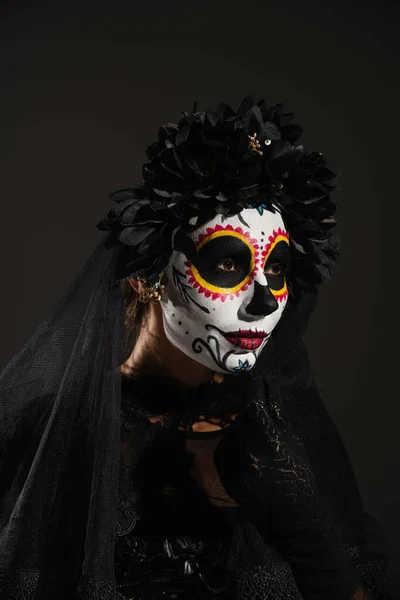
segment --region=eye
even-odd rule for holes
[[[274,277],[279,277],[283,275],[285,270],[284,271],[284,266],[280,263],[274,263],[274,264],[267,266],[269,267],[265,270],[265,274]]]
[[[216,262],[216,267],[218,270],[230,273],[238,273],[239,271],[238,267],[237,266],[233,260],[229,258],[228,258],[220,260],[217,264]]]

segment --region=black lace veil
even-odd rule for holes
[[[47,319],[42,323],[24,347],[10,362],[0,376],[0,598],[10,600],[115,600],[117,596],[114,568],[114,550],[119,494],[121,423],[121,366],[127,358],[124,337],[124,301],[118,269],[121,259],[121,245],[106,250],[103,238]],[[290,422],[295,424],[307,447],[307,438],[323,437],[335,431],[322,409],[321,400],[308,397],[309,382],[304,386],[292,381],[287,371],[279,371],[274,381],[275,363],[278,358],[284,369],[301,336],[300,328],[309,318],[295,308],[298,300],[277,329],[281,340],[277,347],[273,339],[254,375],[268,362],[272,408],[279,401],[281,390],[290,409],[289,397],[294,397]],[[346,503],[344,519],[350,532],[345,536],[356,550],[361,574],[365,565],[373,564],[362,577],[375,590],[386,584],[379,568],[385,561],[378,552],[377,567],[371,559],[376,551],[363,553],[363,549],[370,536],[368,526],[361,525],[362,506],[348,460],[338,440],[332,438],[325,452],[338,470],[332,482],[344,482],[340,493]],[[333,564],[340,572],[344,558],[339,544],[326,557],[328,567],[332,572],[332,593],[336,593],[335,583],[355,590],[358,577],[349,565],[338,579]],[[299,496],[304,523],[312,529],[315,525],[322,536],[331,528],[329,512],[315,522],[315,514],[321,512],[318,504],[304,504]],[[282,511],[280,524],[293,529],[296,512],[291,505]],[[325,481],[327,456],[315,457],[314,469],[321,468],[321,484]],[[335,528],[326,538],[324,547],[332,550],[332,541],[337,542]],[[294,356],[293,364],[308,376],[300,361]],[[305,402],[304,411],[309,418],[301,422],[301,402]],[[303,539],[301,535],[298,544],[300,555],[304,554]],[[336,486],[326,494],[334,502]],[[357,532],[357,545],[351,542]],[[294,472],[293,485],[299,480]],[[339,473],[339,466],[348,479]],[[348,508],[350,501],[355,515]]]
[[[116,276],[121,247],[106,250],[102,239],[73,282],[63,295],[51,313],[0,375],[0,597],[10,599],[49,599],[74,597],[78,588],[82,598],[97,598],[101,589],[101,599],[114,598],[113,567],[114,535],[114,515],[118,491],[120,399],[121,376],[119,368],[123,361],[123,302],[120,282]]]

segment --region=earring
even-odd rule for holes
[[[165,290],[165,285],[163,281],[164,273],[165,272],[161,272],[156,280],[150,282],[142,278],[137,278],[142,284],[142,289],[139,294],[138,300],[143,303],[147,303],[151,301],[160,301],[161,297]]]

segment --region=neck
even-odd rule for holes
[[[163,328],[161,308],[157,303],[152,303],[148,314],[140,329],[138,338],[131,354],[122,367],[126,366],[131,369],[139,376],[150,375],[171,377],[181,384],[186,387],[195,388],[203,383],[207,383],[212,379],[214,372],[187,356],[167,339]]]

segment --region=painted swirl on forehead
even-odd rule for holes
[[[207,228],[205,233],[200,233],[195,243],[200,258],[205,257],[203,261],[204,265],[198,269],[189,261],[185,261],[187,280],[198,292],[211,299],[224,301],[228,298],[233,299],[238,296],[241,291],[246,290],[254,278],[259,259],[259,246],[257,240],[251,237],[249,232],[245,231],[240,227],[234,227],[230,225],[222,226],[218,224],[214,227]],[[229,258],[231,253],[235,253],[235,258],[241,265],[240,271],[231,278],[221,275],[212,274],[211,263],[207,266],[207,260],[210,261],[209,253],[214,259],[214,264],[219,259]],[[222,252],[225,247],[225,256]],[[212,252],[206,252],[209,248]]]
[[[288,233],[281,228],[276,229],[269,237],[268,242],[262,251],[261,264],[264,271],[268,268],[267,263],[272,254],[279,244],[284,243],[289,246],[289,238]],[[283,285],[278,289],[274,289],[274,286],[270,284],[269,285],[271,292],[278,301],[281,302],[287,298],[288,294],[288,290],[287,286],[286,279],[283,279]]]

